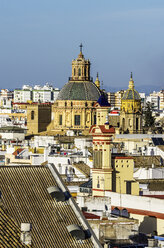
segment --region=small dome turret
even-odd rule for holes
[[[124,94],[122,98],[122,100],[139,100],[141,99],[139,94],[138,91],[137,92],[134,88],[134,83],[132,75],[132,71],[131,74],[131,75],[129,83],[129,87],[128,89]]]
[[[121,100],[121,109],[122,111],[131,113],[140,112],[141,110],[141,99],[139,93],[134,88],[134,83],[132,75],[132,72],[131,75],[129,83],[129,87],[125,93],[124,94]]]

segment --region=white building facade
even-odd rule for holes
[[[44,86],[36,85],[35,85],[33,89],[32,87],[28,85],[25,85],[21,88],[23,89],[18,89],[14,90],[14,102],[17,103],[25,103],[29,101],[36,102],[51,102],[53,103],[56,99],[60,90],[57,88],[53,88],[50,84],[46,83]]]

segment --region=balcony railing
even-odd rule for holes
[[[69,77],[69,81],[93,81],[93,77]]]

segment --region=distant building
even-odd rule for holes
[[[47,82],[44,86],[36,85],[35,85],[33,89],[31,86],[27,85],[23,85],[22,89],[15,89],[14,92],[14,102],[17,103],[25,103],[29,101],[36,102],[54,102],[56,99],[59,92],[59,90],[58,88],[54,88],[50,85]]]
[[[160,110],[164,110],[164,90],[161,90],[160,93]]]
[[[9,109],[13,108],[12,107],[13,95],[13,91],[9,91],[8,89],[1,89],[0,96],[0,108]]]
[[[122,108],[121,107],[121,100],[123,96],[123,95],[125,92],[125,90],[119,90],[121,91],[114,92],[110,92],[106,93],[108,94],[108,102],[110,103],[111,107],[118,109]]]
[[[146,94],[142,92],[143,93],[139,93],[141,99],[141,103],[142,109],[145,105],[146,101]]]
[[[162,90],[158,92],[154,91],[151,93],[150,94],[150,95],[146,97],[146,102],[149,102],[154,105],[154,109],[159,110],[164,110],[164,90]]]

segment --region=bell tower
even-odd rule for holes
[[[72,77],[68,80],[71,81],[92,81],[90,77],[90,62],[89,60],[85,60],[84,56],[82,52],[83,45],[81,43],[80,46],[80,52],[77,59],[76,59],[72,61]]]

